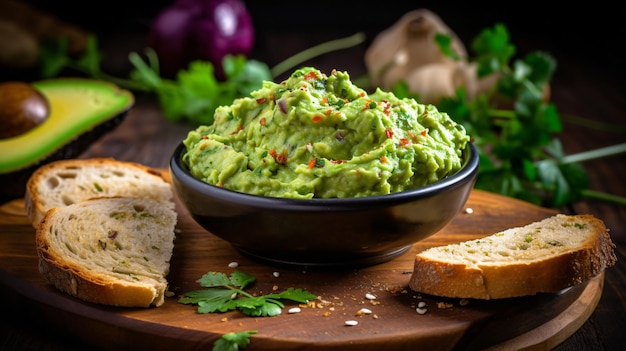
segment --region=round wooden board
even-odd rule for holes
[[[59,292],[39,275],[34,240],[34,230],[25,215],[23,200],[15,200],[0,207],[0,278],[2,303],[20,305],[18,318],[34,318],[48,323],[63,333],[101,349],[130,350],[137,348],[156,350],[189,349],[210,349],[223,333],[256,330],[246,350],[405,350],[428,349],[446,350],[513,349],[548,349],[557,345],[576,331],[587,319],[596,307],[602,293],[603,275],[558,293],[489,301],[470,300],[466,305],[459,300],[417,294],[408,289],[415,254],[428,247],[478,238],[506,228],[523,225],[552,215],[557,212],[503,196],[476,190],[471,194],[467,205],[474,213],[461,213],[439,233],[413,246],[408,252],[389,262],[365,268],[342,271],[324,271],[310,270],[305,267],[279,267],[257,262],[235,250],[230,245],[199,227],[178,202],[179,219],[176,245],[168,278],[172,292],[179,293],[202,289],[195,281],[208,271],[233,272],[228,263],[235,261],[239,263],[238,269],[257,277],[257,282],[247,290],[253,293],[263,294],[292,287],[305,289],[319,296],[315,304],[303,307],[301,313],[289,314],[286,308],[280,316],[255,318],[245,316],[236,311],[219,314],[198,314],[195,306],[179,304],[176,296],[167,299],[163,307],[147,309],[118,308],[87,303]],[[427,313],[416,313],[417,303],[426,302]],[[356,316],[360,308],[369,308],[373,314]],[[345,326],[346,319],[359,321],[357,326]],[[364,297],[368,293],[377,296],[374,301]]]

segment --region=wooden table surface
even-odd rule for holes
[[[558,67],[551,86],[551,99],[557,106],[564,123],[564,130],[560,136],[566,153],[570,154],[626,142],[626,102],[624,84],[624,72],[605,37],[618,38],[618,33],[609,31],[601,24],[595,34],[603,36],[601,42],[575,37],[588,33],[577,27],[574,19],[566,20],[558,27],[546,20],[545,16],[532,24],[541,24],[525,30],[518,23],[512,36],[520,51],[541,49],[552,53],[558,61]],[[616,245],[617,264],[606,271],[603,294],[595,311],[581,328],[554,350],[621,350],[626,344],[626,247],[626,206],[595,200],[583,200],[559,211],[570,213],[590,213],[604,220]],[[166,168],[172,151],[193,127],[185,124],[167,122],[152,97],[137,94],[137,102],[122,124],[90,147],[81,157],[110,156],[123,160],[136,161],[153,167]],[[321,42],[351,34],[360,29],[354,23],[347,21],[350,25],[333,27],[325,24],[317,28],[312,27],[313,20],[307,17],[293,30],[284,30],[270,19],[271,14],[294,17],[290,6],[281,9],[264,7],[249,3],[258,27],[254,56],[272,66],[291,54]],[[45,325],[35,324],[37,315],[19,320],[9,313],[2,312],[0,319],[0,350],[78,350],[83,348],[62,335],[47,333]],[[129,23],[131,14],[141,18],[131,32],[124,32],[120,26],[117,30],[101,31],[101,45],[109,54],[106,64],[119,72],[127,70],[126,53],[131,50],[141,50],[145,44],[146,24],[163,1],[142,13],[133,12],[119,21]],[[584,162],[584,166],[590,177],[591,189],[626,197],[626,153],[608,158]],[[308,63],[328,72],[333,68],[349,71],[354,78],[366,72],[362,58],[367,45],[360,46],[313,59]],[[464,38],[472,38],[478,29],[491,25],[493,20],[500,20],[497,14],[485,15],[483,23],[475,19],[462,21],[463,13],[449,14],[448,24]],[[370,40],[375,32],[392,24],[408,5],[403,5],[386,14],[375,26],[364,21]],[[599,10],[594,10],[590,16],[579,16],[587,27]],[[107,18],[107,12],[103,11],[98,18]],[[85,18],[81,25],[90,26]],[[58,13],[63,15],[63,8],[58,8]],[[502,14],[504,22],[510,18]],[[1,301],[4,309],[7,301]]]

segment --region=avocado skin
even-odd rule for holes
[[[4,203],[11,200],[24,197],[26,185],[29,178],[36,169],[45,164],[63,159],[69,159],[77,157],[89,148],[92,144],[103,136],[116,128],[125,118],[128,111],[125,111],[95,127],[91,130],[77,137],[45,158],[34,164],[14,172],[4,174],[0,174],[0,203]]]

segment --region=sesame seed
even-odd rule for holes
[[[237,268],[239,265],[239,263],[235,261],[231,262],[228,265],[229,268]]]
[[[426,306],[426,303],[423,301],[422,301],[418,303],[418,308],[422,308]]]
[[[275,277],[279,277],[280,275],[280,273],[276,271],[274,272],[273,273],[274,278]]]
[[[474,213],[473,212],[473,209],[468,207],[468,208],[465,209],[465,213],[470,214]]]
[[[348,326],[356,326],[358,323],[358,321],[354,320],[347,320],[346,322],[345,320],[345,325]]]
[[[426,313],[427,311],[427,309],[425,308],[417,308],[416,311],[417,313],[422,315]]]
[[[370,293],[367,293],[365,296],[366,299],[373,300],[377,298],[376,296]]]
[[[288,310],[288,313],[292,314],[301,312],[301,309],[297,307],[293,307]]]

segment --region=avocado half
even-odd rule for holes
[[[10,138],[0,139],[0,199],[4,201],[23,196],[28,179],[35,169],[44,164],[57,160],[77,157],[102,136],[116,128],[123,120],[135,101],[132,93],[108,82],[84,78],[55,78],[30,83],[37,90],[47,99],[50,107],[49,116],[44,122],[28,131]]]

